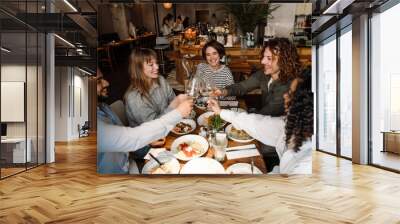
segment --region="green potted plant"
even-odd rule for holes
[[[255,29],[258,24],[262,23],[266,24],[268,19],[273,19],[272,12],[280,7],[280,5],[266,3],[268,4],[229,4],[225,6],[226,11],[231,14],[232,14],[243,35],[244,35],[248,32],[252,33]]]

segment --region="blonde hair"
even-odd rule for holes
[[[152,59],[157,59],[157,54],[152,49],[144,48],[139,48],[132,50],[132,51],[129,57],[129,64],[128,71],[130,75],[130,85],[127,90],[125,96],[125,100],[128,93],[134,89],[138,91],[143,97],[149,98],[149,91],[153,84],[158,82],[158,79],[153,79],[149,82],[144,73],[144,63],[150,63]]]

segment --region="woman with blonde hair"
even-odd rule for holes
[[[147,121],[149,121],[159,117],[172,109],[171,108],[170,102],[176,97],[172,89],[164,77],[158,75],[159,67],[157,60],[157,55],[153,50],[145,48],[139,48],[133,50],[129,58],[129,68],[128,70],[130,75],[131,83],[124,96],[126,113],[130,126],[133,127],[137,126]],[[183,95],[178,97],[184,97]]]

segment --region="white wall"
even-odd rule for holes
[[[273,19],[269,19],[267,22],[275,27],[275,36],[280,37],[284,37],[291,38],[291,34],[293,31],[295,16],[295,15],[306,14],[311,14],[312,10],[312,4],[310,3],[279,3],[280,7],[272,13]]]
[[[17,81],[26,83],[26,107],[24,106],[21,110],[26,110],[27,118],[26,122],[7,122],[7,137],[12,138],[24,138],[26,136],[31,139],[31,148],[33,161],[36,162],[36,153],[39,153],[39,162],[42,163],[44,162],[44,139],[44,112],[43,114],[44,106],[44,85],[43,81],[44,74],[42,74],[42,68],[30,65],[26,67],[25,64],[3,64],[1,67],[1,81]],[[10,108],[1,108],[1,110],[10,110]]]
[[[71,67],[56,67],[56,75],[55,108],[56,129],[55,136],[55,141],[67,141],[79,138],[78,128],[78,124],[83,125],[88,119],[88,78],[83,76],[83,73],[76,69]]]
[[[36,122],[37,118],[36,109],[37,102],[36,95],[36,80],[32,78],[33,75],[36,76],[36,66],[29,66],[25,67],[25,65],[12,64],[6,65],[1,65],[1,81],[11,81],[26,82],[25,78],[27,70],[28,78],[27,99],[27,107],[29,107],[27,115],[28,125],[28,129],[31,127],[33,131],[28,130],[28,136],[29,137],[29,133],[33,133],[34,131],[36,135]],[[25,137],[25,122],[7,122],[7,137]],[[1,108],[1,110],[6,110],[9,108]],[[34,111],[36,113],[30,113]]]
[[[55,70],[55,141],[68,141],[68,137],[69,127],[68,121],[69,113],[68,109],[69,105],[68,101],[69,99],[69,70],[67,67],[56,67]]]

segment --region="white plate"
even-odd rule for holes
[[[230,108],[229,110],[241,113],[244,112],[248,112],[242,108],[237,107],[235,108]]]
[[[208,141],[203,137],[198,135],[194,135],[190,134],[191,135],[185,135],[175,139],[171,146],[171,151],[176,158],[180,160],[185,161],[191,160],[191,159],[200,157],[205,154],[208,150],[209,146]],[[178,146],[183,143],[194,143],[192,142],[197,142],[201,146],[199,154],[194,155],[190,157],[186,156],[182,151],[178,149]]]
[[[181,122],[187,124],[191,126],[192,130],[186,133],[183,133],[175,132],[174,129],[173,129],[170,131],[177,135],[183,135],[188,134],[192,132],[196,129],[196,122],[194,120],[190,119],[184,119],[179,122],[179,123]]]
[[[206,112],[200,115],[197,119],[197,121],[198,125],[203,126],[208,126],[207,122],[207,118],[210,116],[214,115],[214,112],[210,111],[208,112]]]
[[[214,112],[210,111],[208,112],[206,112],[200,115],[197,120],[198,125],[208,127],[208,117],[212,116],[213,114],[214,116]],[[225,121],[223,121],[223,123],[222,127],[226,125],[227,122]]]
[[[180,165],[177,159],[169,152],[163,152],[156,156],[156,158],[162,163],[166,163],[170,170],[170,172],[165,174],[179,174],[180,169]],[[147,162],[144,166],[142,170],[142,174],[152,174],[151,171],[156,168],[160,166],[159,165],[153,158]]]
[[[227,126],[225,130],[225,133],[227,133],[228,138],[234,141],[242,143],[246,143],[250,142],[254,140],[255,139],[250,136],[250,139],[238,139],[231,136],[231,128],[234,126],[231,124]]]
[[[226,173],[229,174],[252,174],[251,169],[251,164],[245,163],[237,163],[230,166],[226,169]],[[262,172],[255,166],[253,166],[253,174],[262,174]]]
[[[197,158],[190,161],[185,164],[182,168],[180,173],[183,174],[226,174],[223,166],[217,161],[213,159],[204,157],[200,157],[202,158]]]

